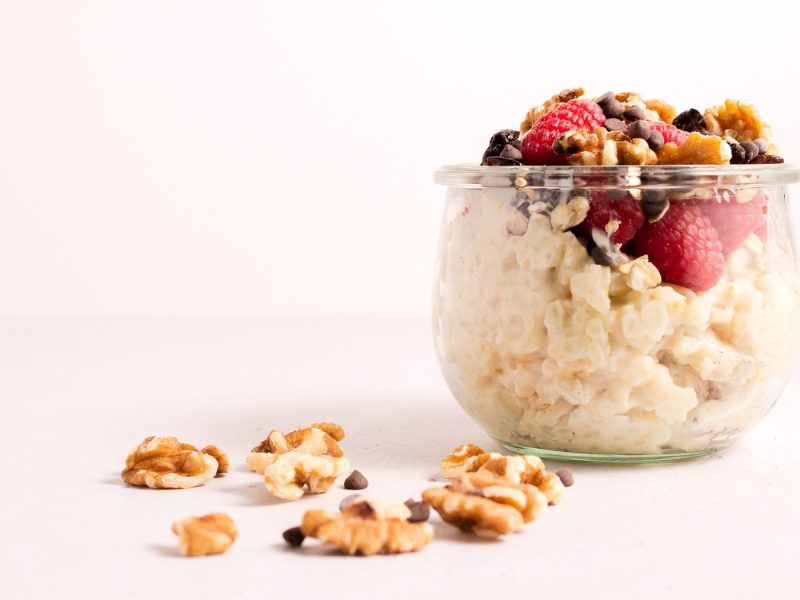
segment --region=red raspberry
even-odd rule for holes
[[[677,146],[681,146],[688,137],[688,133],[670,124],[663,122],[648,121],[648,125],[651,131],[656,131],[662,134],[665,143],[675,142]]]
[[[734,193],[728,190],[718,190],[716,198],[704,199],[693,199],[689,201],[700,208],[717,230],[723,250],[727,254],[739,248],[747,237],[752,233],[757,232],[766,222],[767,197],[760,192],[748,202],[740,203],[736,200]]]
[[[599,105],[591,101],[575,99],[557,106],[542,116],[524,138],[520,149],[523,155],[523,163],[530,165],[545,165],[566,164],[566,158],[553,152],[553,144],[560,135],[569,131],[581,129],[591,132],[596,128],[602,126],[605,120],[604,112]]]
[[[662,219],[654,223],[645,223],[630,243],[632,253],[637,256],[647,255],[649,259],[658,269],[664,282],[683,286],[698,292],[706,291],[716,284],[723,273],[724,261],[721,244],[716,230],[709,219],[698,207],[686,202],[675,201]]]
[[[590,198],[590,210],[581,227],[589,238],[593,229],[599,229],[605,233],[605,227],[610,220],[614,219],[620,222],[618,229],[612,234],[610,239],[613,243],[624,244],[633,238],[645,220],[640,203],[627,195],[623,198],[616,200],[610,199],[604,191],[593,191]]]

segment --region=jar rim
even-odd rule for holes
[[[605,166],[486,166],[467,164],[444,165],[434,172],[434,183],[459,188],[530,187],[557,189],[683,189],[689,187],[728,187],[745,188],[792,184],[800,181],[800,169],[792,164],[733,165],[627,165]]]

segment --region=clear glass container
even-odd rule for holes
[[[797,348],[800,289],[788,200],[790,184],[797,183],[799,170],[791,165],[728,166],[506,167],[449,166],[435,172],[435,181],[447,187],[434,294],[434,331],[436,347],[446,382],[458,402],[494,438],[513,451],[557,459],[608,462],[661,462],[704,455],[726,447],[761,420],[777,399],[793,365]],[[602,230],[590,227],[585,217],[600,197],[609,202],[637,202],[651,220],[663,216],[663,227],[690,204],[713,221],[721,242],[708,255],[718,256],[718,281],[692,284],[698,291],[661,280],[661,272],[646,258],[636,258],[631,243],[613,244],[616,222]],[[746,225],[742,234],[742,211],[764,222]],[[664,280],[674,277],[675,264],[666,262]],[[651,244],[652,257],[663,250]]]

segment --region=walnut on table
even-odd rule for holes
[[[215,513],[197,517],[193,516],[182,520],[175,521],[172,525],[172,530],[178,537],[182,553],[187,556],[200,556],[223,553],[230,547],[237,537],[238,531],[231,517],[223,513]]]
[[[493,538],[520,530],[524,523],[532,521],[548,504],[547,496],[535,485],[523,483],[513,483],[493,478],[486,473],[476,472],[462,475],[444,487],[430,488],[422,493],[423,501],[436,510],[444,521],[464,531],[472,532],[481,537]]]
[[[359,554],[368,556],[380,553],[392,554],[418,551],[425,547],[433,538],[433,529],[427,522],[412,522],[408,519],[412,517],[411,510],[405,504],[387,504],[375,499],[359,498],[343,508],[341,513],[331,513],[320,510],[308,510],[303,517],[301,527],[302,534],[336,546],[342,552],[349,555]]]
[[[121,474],[123,481],[132,486],[144,486],[155,489],[180,489],[200,486],[216,476],[227,472],[229,463],[227,455],[215,446],[206,446],[202,451],[191,445],[179,442],[174,436],[162,437],[151,436],[147,438],[127,456],[125,467]]]
[[[547,471],[543,462],[539,457],[528,455],[505,455],[498,453],[488,453],[475,444],[466,444],[456,448],[441,463],[441,472],[447,479],[456,479],[466,474],[475,473],[481,477],[502,484],[527,484],[536,486],[546,497],[549,504],[554,505],[560,501],[564,492],[564,487],[557,475]]]
[[[247,459],[248,466],[253,470],[263,475],[266,488],[272,495],[285,500],[296,500],[303,496],[306,489],[312,494],[326,493],[337,477],[349,470],[349,464],[338,442],[344,438],[344,431],[339,425],[332,423],[315,423],[285,434],[278,430],[271,431],[267,438],[253,449]]]

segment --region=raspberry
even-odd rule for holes
[[[613,200],[604,192],[596,191],[591,194],[589,212],[581,227],[587,236],[591,237],[592,229],[598,229],[605,232],[605,227],[612,218],[620,222],[617,230],[609,237],[613,243],[624,244],[633,238],[644,221],[643,211],[639,202],[627,195],[623,199]]]
[[[555,141],[560,135],[569,131],[581,129],[591,132],[596,128],[602,126],[605,120],[603,109],[593,101],[575,99],[559,105],[543,115],[523,140],[520,149],[523,155],[523,163],[530,165],[545,165],[566,164],[566,159],[562,156],[555,154],[552,148]]]
[[[677,146],[681,146],[686,140],[688,136],[688,133],[668,123],[657,121],[648,121],[648,125],[651,132],[656,131],[662,134],[665,143],[675,142]]]
[[[724,259],[718,234],[710,220],[698,207],[686,202],[674,202],[663,218],[655,223],[645,223],[630,243],[630,249],[635,256],[647,255],[650,262],[657,267],[664,282],[683,286],[698,292],[707,291],[717,283],[723,272]]]
[[[737,202],[733,192],[726,190],[718,190],[716,198],[704,200],[698,199],[688,200],[693,204],[699,207],[709,219],[718,232],[723,251],[727,254],[739,248],[747,237],[752,233],[757,232],[766,222],[765,214],[767,209],[766,198],[763,193],[759,193],[750,201],[743,203]]]

